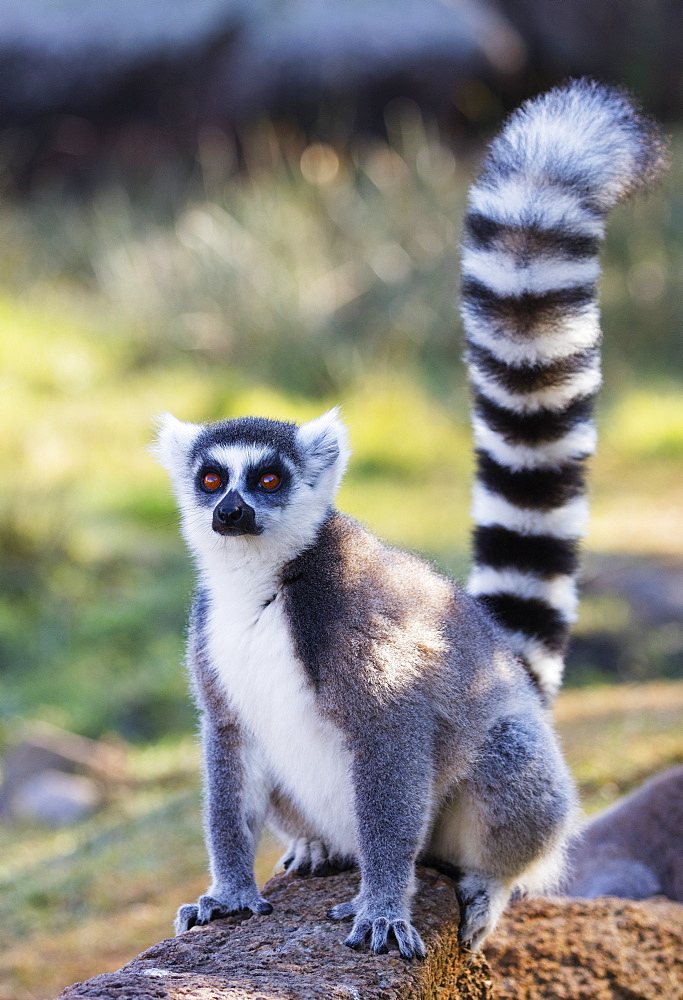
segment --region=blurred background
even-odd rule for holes
[[[673,168],[660,190],[615,212],[609,231],[602,285],[605,369],[581,612],[556,717],[589,813],[683,756],[683,8],[678,0],[247,0],[25,0],[21,5],[2,0],[0,8],[0,746],[0,1000],[52,996],[70,981],[117,967],[169,931],[174,910],[206,887],[193,713],[182,664],[183,631],[193,581],[165,476],[147,452],[157,412],[199,421],[248,413],[303,420],[341,402],[355,451],[339,504],[390,542],[420,550],[448,573],[463,577],[468,563],[470,442],[457,301],[459,230],[466,191],[485,143],[512,106],[572,74],[628,85],[673,135]],[[417,489],[435,517],[414,523],[403,500]],[[278,853],[266,842],[258,870],[264,880]]]

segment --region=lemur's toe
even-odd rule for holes
[[[351,932],[343,943],[354,950],[358,949],[362,946],[372,929],[373,923],[368,919],[360,919],[355,922]]]
[[[356,906],[355,901],[351,900],[334,906],[327,911],[327,915],[332,919],[339,920],[343,920],[355,916],[356,910]]]
[[[426,954],[426,949],[419,935],[408,919],[392,919],[381,916],[374,919],[366,917],[357,917],[351,932],[344,942],[350,948],[359,949],[370,936],[370,950],[376,954],[386,954],[389,950],[392,936],[395,941],[399,952],[402,957],[409,960],[414,958],[423,959]]]
[[[175,935],[180,935],[197,924],[198,908],[197,904],[184,904],[178,910],[174,922]]]

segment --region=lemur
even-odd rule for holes
[[[350,454],[347,433],[336,409],[302,425],[251,417],[198,425],[162,417],[157,447],[179,502],[183,533],[197,567],[197,588],[190,622],[188,661],[201,718],[206,799],[205,830],[213,882],[197,902],[179,907],[176,933],[243,909],[264,915],[273,909],[253,880],[254,852],[265,823],[290,845],[282,862],[289,872],[319,874],[358,865],[362,881],[357,896],[332,907],[330,918],[354,920],[344,943],[383,954],[394,941],[403,957],[424,957],[424,945],[410,918],[416,860],[456,872],[461,944],[476,951],[494,927],[513,890],[532,891],[551,886],[558,877],[575,810],[575,792],[547,708],[557,690],[576,600],[577,547],[586,519],[584,465],[596,442],[591,409],[600,380],[597,284],[605,217],[610,207],[657,174],[664,158],[660,135],[620,91],[580,80],[551,91],[516,110],[492,145],[470,194],[464,229],[462,299],[477,462],[474,490],[474,567],[467,591],[416,557],[386,546],[332,505]]]
[[[629,795],[619,800],[593,818],[571,838],[568,847],[568,871],[561,888],[562,894],[585,898],[593,898],[608,895],[634,899],[643,899],[655,895],[664,895],[683,904],[683,765],[679,765],[653,777]]]

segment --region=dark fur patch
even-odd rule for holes
[[[500,222],[479,212],[470,211],[465,218],[465,233],[468,240],[474,247],[486,250],[496,250],[513,255],[518,259],[536,259],[540,257],[560,257],[572,260],[582,260],[598,255],[601,243],[600,238],[574,231],[570,226],[548,227],[536,219],[526,220],[521,223]]]
[[[312,681],[319,685],[320,696],[331,698],[344,726],[364,726],[360,706],[375,704],[376,684],[381,685],[387,657],[393,657],[410,672],[409,658],[415,669],[434,665],[448,654],[433,637],[451,629],[460,616],[459,601],[470,601],[449,582],[416,557],[381,545],[369,532],[350,518],[331,510],[313,545],[283,568],[281,593],[294,647]],[[408,648],[399,640],[407,626],[418,636]],[[345,687],[354,690],[352,712],[345,696],[339,697],[338,691]],[[476,616],[469,615],[463,634],[476,624]],[[453,645],[466,642],[457,633]],[[488,641],[483,630],[480,643]]]
[[[266,446],[284,455],[298,465],[301,462],[296,443],[297,424],[270,420],[263,418],[243,417],[210,424],[204,427],[195,441],[189,457],[193,463],[201,453],[215,446],[245,445]]]
[[[528,413],[515,412],[489,399],[478,389],[473,389],[473,402],[475,411],[487,425],[505,437],[507,441],[513,444],[536,445],[560,439],[578,424],[588,421],[592,416],[595,394],[584,395],[573,400],[563,408],[554,410],[545,408]]]
[[[490,491],[501,496],[509,502],[521,508],[547,511],[559,507],[585,493],[585,470],[579,463],[566,463],[558,469],[537,469],[513,471],[501,465],[483,450],[477,450],[477,477]]]
[[[541,578],[548,578],[561,574],[575,574],[578,567],[578,540],[556,538],[548,535],[525,535],[501,526],[477,526],[474,532],[474,556],[476,564],[489,566],[497,569],[512,568],[531,573]]]
[[[195,593],[191,611],[191,618],[190,625],[202,645],[204,641],[206,625],[207,625],[210,606],[210,597],[207,589],[202,587],[198,587]]]
[[[316,684],[320,678],[321,668],[327,660],[337,632],[344,620],[346,603],[344,592],[341,518],[330,514],[320,531],[314,545],[299,555],[284,568],[282,577],[286,611],[296,651],[312,681]]]
[[[596,299],[596,288],[594,283],[581,284],[567,288],[555,289],[539,294],[528,292],[518,295],[501,296],[496,293],[489,287],[474,278],[464,277],[462,284],[462,294],[463,306],[485,321],[494,325],[504,332],[506,337],[524,339],[538,335],[538,329],[565,323],[568,317],[582,311]]]
[[[535,758],[538,748],[538,740],[537,735],[532,728],[526,725],[518,718],[504,717],[496,721],[487,734],[486,752],[491,773],[491,777],[495,779],[496,786],[502,781],[508,780],[517,773],[525,769]]]
[[[466,363],[472,364],[508,391],[520,393],[529,393],[544,389],[562,386],[574,375],[589,368],[594,367],[599,357],[599,347],[579,351],[546,364],[533,364],[511,365],[499,359],[491,352],[479,345],[469,342],[466,353]]]
[[[486,607],[498,624],[511,631],[517,631],[531,638],[539,640],[551,651],[561,653],[566,649],[569,625],[560,612],[540,598],[524,598],[507,593],[486,594],[475,598]]]
[[[274,449],[269,453],[265,453],[261,461],[256,465],[247,468],[244,478],[244,486],[240,487],[245,493],[244,499],[255,506],[265,503],[275,506],[286,506],[290,499],[290,490],[292,478],[290,469]],[[230,470],[226,468],[207,456],[207,460],[199,465],[195,478],[196,494],[196,501],[206,507],[216,506],[217,497],[222,497],[230,482]],[[207,492],[200,487],[205,472],[218,472],[223,480],[223,485],[215,492]],[[280,485],[274,492],[263,491],[258,484],[261,475],[266,471],[276,473],[280,479]],[[202,454],[195,448],[196,458]]]

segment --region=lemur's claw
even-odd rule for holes
[[[356,912],[356,904],[354,900],[338,904],[330,908],[327,912],[327,916],[332,919],[339,920],[343,920],[355,916]]]
[[[268,914],[272,912],[273,908],[272,904],[256,892],[233,893],[229,899],[221,900],[207,894],[200,896],[196,904],[186,904],[180,907],[175,918],[174,927],[176,936],[195,926],[202,926],[231,914],[247,911],[257,914]]]
[[[252,912],[259,914],[264,914],[264,915],[272,913],[274,907],[267,900],[263,899],[257,903],[255,908]]]
[[[197,924],[198,908],[196,904],[185,904],[178,909],[174,923],[175,934],[178,935],[189,929]]]
[[[364,943],[372,928],[372,921],[365,919],[355,921],[351,932],[344,942],[346,946],[355,950],[360,948]]]
[[[409,921],[403,920],[395,920],[390,923],[388,930],[392,930],[396,940],[400,954],[407,959],[415,958],[421,960],[426,957],[426,950],[423,942],[419,934]]]
[[[495,927],[511,893],[494,880],[476,872],[469,872],[462,875],[456,890],[460,911],[460,924],[458,934],[459,943],[465,951],[477,952],[488,936]]]
[[[302,877],[307,875],[318,876],[325,876],[346,870],[354,865],[353,859],[330,854],[327,847],[323,841],[298,838],[290,843],[289,849],[277,862],[276,869],[282,867],[290,874]]]
[[[383,917],[372,918],[359,916],[355,921],[351,932],[343,944],[357,951],[362,946],[370,935],[370,950],[376,954],[386,954],[389,950],[389,941],[392,934],[394,938],[400,954],[404,959],[425,959],[426,949],[419,934],[408,920]],[[329,915],[340,920],[351,914],[351,908],[355,909],[354,902],[341,904],[329,911]]]

